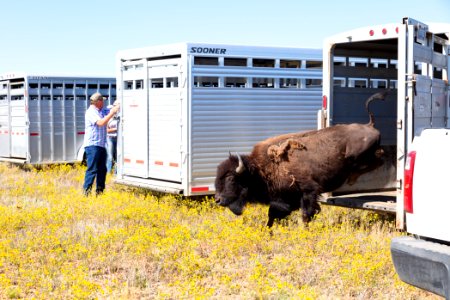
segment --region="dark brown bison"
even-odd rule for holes
[[[350,184],[354,183],[360,175],[373,170],[382,165],[382,156],[383,152],[379,146],[380,132],[375,128],[373,115],[369,110],[369,103],[375,99],[384,99],[387,92],[374,94],[366,102],[366,108],[371,119],[368,124],[354,124],[337,125],[319,130],[297,133],[286,134],[270,138],[255,145],[250,155],[231,155],[218,166],[215,184],[216,193],[214,198],[219,205],[228,207],[236,216],[241,214],[246,203],[261,203],[269,205],[267,226],[271,227],[275,219],[285,218],[294,210],[302,209],[302,218],[305,223],[309,222],[314,215],[321,211],[317,199],[321,193],[333,191],[343,185],[346,181]]]

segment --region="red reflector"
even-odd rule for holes
[[[157,165],[163,165],[163,162],[161,161],[155,161],[154,164]]]
[[[387,29],[383,28],[382,32],[384,36],[385,35],[387,34]]]
[[[325,95],[323,95],[322,102],[322,107],[323,109],[327,109],[327,96]]]
[[[205,192],[209,191],[209,188],[207,187],[194,187],[190,190],[193,192]]]
[[[399,32],[399,28],[397,26],[395,30],[398,35]]]
[[[369,33],[370,36],[373,36],[374,34],[374,30],[370,30]]]
[[[39,136],[39,133],[32,132],[31,134],[30,132],[30,136]]]
[[[404,171],[404,210],[409,213],[413,213],[413,178],[416,153],[415,151],[411,151],[408,155],[407,159],[406,160]]]
[[[78,135],[84,135],[86,133],[84,132],[77,132]]]
[[[125,164],[126,163],[130,163],[131,161],[131,159],[125,158],[124,159]]]
[[[144,164],[144,160],[136,160],[136,163],[139,164]]]
[[[177,167],[180,165],[177,163],[169,163],[169,166],[172,167]]]

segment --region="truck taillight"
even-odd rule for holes
[[[325,111],[327,109],[328,101],[327,96],[325,95],[323,95],[322,102],[322,107]]]
[[[416,155],[416,151],[411,151],[408,155],[406,161],[404,171],[404,210],[409,213],[413,213],[413,178],[415,161]]]

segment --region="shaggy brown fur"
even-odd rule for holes
[[[274,219],[287,217],[291,211],[301,208],[303,212],[303,221],[308,222],[321,209],[316,200],[321,193],[333,191],[341,186],[347,181],[352,184],[363,174],[371,171],[382,165],[382,151],[379,147],[380,133],[374,126],[373,117],[369,111],[370,119],[368,124],[352,124],[338,125],[319,130],[286,134],[270,138],[255,145],[250,155],[236,156],[231,156],[218,166],[216,181],[216,202],[223,206],[227,206],[236,214],[241,214],[246,202],[256,202],[270,204],[268,226],[272,226]],[[368,99],[384,98],[384,94],[377,94]]]

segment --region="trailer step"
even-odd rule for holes
[[[391,193],[386,194],[365,194],[349,195],[326,197],[319,198],[319,202],[323,204],[330,205],[353,208],[371,210],[379,212],[396,213],[396,197]]]
[[[0,157],[0,161],[3,162],[5,162],[17,164],[23,164],[27,163],[27,162],[26,158],[21,158],[5,157]]]

